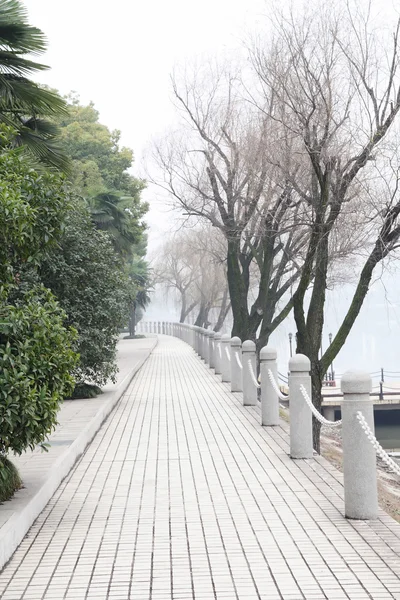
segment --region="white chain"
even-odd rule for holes
[[[240,369],[243,369],[243,366],[241,360],[240,362],[239,354],[235,352],[235,355],[236,361]]]
[[[227,347],[225,347],[226,354],[229,361],[230,363],[231,359],[230,353]]]
[[[319,422],[323,425],[330,427],[338,427],[342,425],[342,420],[336,421],[330,421],[324,418],[318,410],[316,409],[308,395],[308,394],[304,386],[300,384],[300,390],[304,399],[309,407],[312,413]]]
[[[290,395],[286,395],[281,392],[277,383],[271,370],[269,368],[268,372],[268,376],[272,386],[277,395],[280,400],[288,400]]]
[[[253,382],[256,388],[260,388],[261,387],[257,380],[253,370],[253,365],[252,367],[251,359],[248,359],[248,366],[250,375]]]
[[[386,452],[382,447],[376,438],[374,434],[370,428],[364,416],[360,410],[356,414],[358,420],[361,426],[371,443],[375,449],[378,455],[389,467],[393,471],[400,477],[400,467]]]

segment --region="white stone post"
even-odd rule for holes
[[[279,398],[270,380],[268,372],[271,371],[276,382],[278,382],[277,355],[276,349],[266,346],[261,349],[260,354],[261,393],[261,424],[267,426],[272,426],[279,425]]]
[[[254,342],[250,340],[243,341],[242,350],[243,378],[243,406],[252,406],[257,405],[257,389],[251,376],[248,362],[250,361],[255,376],[257,372],[256,361],[256,346]]]
[[[207,365],[209,364],[209,332],[210,331],[206,330],[204,332],[204,360]]]
[[[210,330],[209,333],[209,365],[210,369],[215,367],[215,332]]]
[[[220,332],[216,332],[214,336],[214,368],[215,374],[221,374],[221,351],[222,353],[221,346],[221,334]]]
[[[243,388],[242,370],[239,365],[236,356],[237,356],[241,363],[242,361],[241,342],[240,338],[235,336],[230,341],[230,353],[231,359],[230,363],[231,373],[231,392],[241,392]]]
[[[204,335],[205,331],[204,329],[200,327],[200,332],[199,330],[200,336],[200,357],[204,360],[205,353],[204,350],[205,337]]]
[[[190,327],[191,335],[191,345],[194,351],[196,348],[196,335],[195,328],[192,324]]]
[[[230,356],[230,338],[229,334],[223,334],[221,338],[221,374],[223,382],[230,382],[231,375]]]
[[[376,452],[361,426],[356,415],[358,411],[362,413],[370,429],[374,432],[373,400],[370,395],[372,388],[372,380],[368,373],[360,371],[349,371],[342,376],[341,389],[343,393],[342,410],[342,433],[345,516],[352,519],[360,519],[364,520],[377,518],[378,512],[376,461]]]
[[[312,414],[300,390],[300,385],[303,385],[311,400],[312,397],[310,370],[311,366],[310,361],[305,355],[300,354],[296,354],[289,360],[289,388],[290,428],[290,456],[295,459],[305,459],[313,457],[312,416]]]

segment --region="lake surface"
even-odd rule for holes
[[[400,424],[396,423],[392,424],[388,423],[375,423],[375,434],[378,440],[384,449],[389,450],[395,450],[400,451]]]

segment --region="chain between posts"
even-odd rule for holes
[[[250,375],[254,385],[255,385],[256,388],[260,388],[261,387],[259,383],[258,382],[252,367],[251,359],[249,359],[248,362],[248,366]]]
[[[277,383],[271,370],[269,368],[268,372],[268,376],[272,386],[277,395],[280,400],[288,400],[290,395],[286,395],[281,392]]]
[[[342,420],[336,421],[336,422],[325,419],[317,409],[316,409],[308,395],[307,391],[303,385],[300,385],[300,390],[303,397],[315,418],[323,425],[330,427],[338,427],[342,425]]]
[[[236,361],[240,369],[243,369],[243,366],[238,355],[238,353],[235,353]]]
[[[396,475],[400,476],[400,467],[386,452],[382,447],[376,438],[374,434],[370,428],[364,416],[361,411],[358,411],[356,415],[360,425],[378,454],[383,461],[388,465],[390,469],[396,473]]]

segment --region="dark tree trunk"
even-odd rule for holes
[[[207,304],[202,302],[200,306],[199,312],[195,322],[194,325],[200,327],[208,327],[208,316],[210,308]]]
[[[224,292],[219,313],[216,324],[214,328],[214,332],[219,332],[221,329],[228,313],[231,307],[231,305],[229,301],[228,300],[228,289],[227,287],[224,291]]]
[[[248,339],[249,333],[249,315],[247,303],[247,290],[242,275],[239,258],[240,250],[240,239],[235,238],[233,239],[228,239],[227,264],[227,275],[233,318],[232,336],[237,336],[242,340]]]
[[[136,308],[135,303],[132,303],[130,308],[129,325],[129,334],[130,338],[135,336],[136,322]]]

